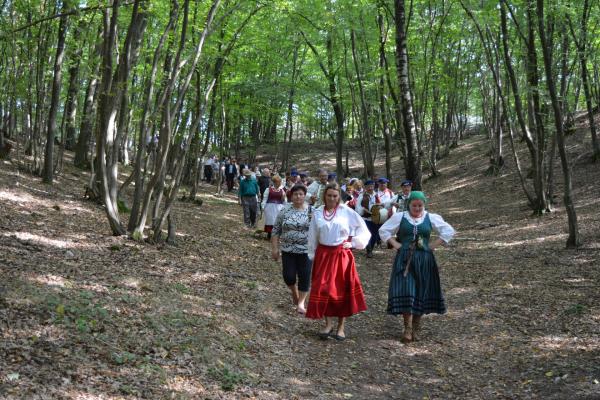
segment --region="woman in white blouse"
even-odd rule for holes
[[[364,221],[356,212],[341,203],[341,192],[337,183],[327,184],[323,192],[323,206],[315,210],[308,233],[308,257],[313,260],[313,267],[310,294],[306,318],[319,319],[325,318],[326,325],[319,333],[319,338],[326,339],[331,337],[341,341],[345,339],[345,318],[367,309],[362,288],[356,268],[351,248],[364,249],[370,238],[370,234]],[[337,329],[333,332],[335,316],[338,318]]]
[[[419,339],[422,315],[433,313],[442,314],[446,312],[446,308],[440,282],[438,267],[433,252],[436,247],[447,244],[455,234],[455,230],[438,215],[425,211],[426,196],[421,191],[412,191],[408,199],[408,211],[396,213],[378,230],[382,241],[386,242],[398,251],[392,269],[389,287],[387,313],[394,315],[402,314],[404,321],[404,331],[401,341],[407,343]],[[435,240],[429,241],[432,230],[436,232],[438,236]]]
[[[272,176],[272,185],[265,189],[263,194],[261,206],[264,213],[265,225],[264,230],[267,234],[267,239],[270,240],[272,230],[279,212],[282,210],[287,201],[286,192],[281,184],[283,180],[278,175]]]

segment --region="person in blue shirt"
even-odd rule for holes
[[[239,204],[243,207],[244,223],[247,228],[256,228],[256,223],[258,207],[258,201],[259,187],[255,178],[253,178],[250,170],[246,168],[242,170],[243,177],[240,181],[239,190]]]

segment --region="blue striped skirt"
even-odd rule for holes
[[[412,259],[408,276],[404,276],[405,265],[408,257],[409,250],[402,248],[396,255],[391,274],[389,288],[387,313],[394,315],[408,313],[416,315],[435,313],[442,314],[446,312],[445,301],[442,292],[437,264],[433,253],[428,250],[415,250]]]

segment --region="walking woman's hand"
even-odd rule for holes
[[[398,250],[403,246],[394,238],[390,238],[387,243],[391,245],[393,249]]]
[[[272,249],[271,254],[271,256],[274,261],[278,261],[280,255],[279,250]]]

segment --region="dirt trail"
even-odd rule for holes
[[[423,341],[408,345],[400,344],[401,320],[385,314],[388,282],[393,253],[379,248],[368,261],[360,250],[355,255],[369,310],[348,320],[346,342],[322,341],[314,336],[321,324],[300,317],[293,311],[278,263],[270,260],[268,242],[241,228],[241,211],[233,196],[214,197],[211,187],[203,187],[204,206],[177,204],[178,246],[142,245],[127,239],[110,237],[102,208],[80,199],[85,173],[70,169],[54,188],[40,184],[38,179],[18,173],[6,162],[0,168],[0,282],[3,301],[0,305],[0,398],[190,398],[327,399],[600,398],[600,294],[599,287],[600,243],[600,190],[595,166],[581,163],[575,182],[581,230],[587,244],[579,251],[564,251],[566,217],[562,211],[540,218],[530,218],[514,174],[485,178],[484,140],[474,137],[441,162],[442,177],[424,185],[432,200],[428,208],[443,215],[459,232],[451,247],[437,252],[449,313],[425,318]]]

